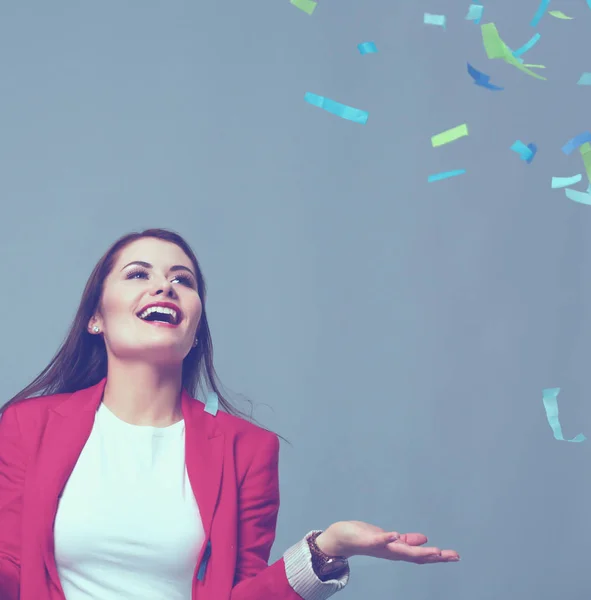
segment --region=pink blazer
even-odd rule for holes
[[[283,558],[268,566],[279,509],[278,457],[279,443],[277,436],[241,419],[220,411],[215,417],[204,411],[204,404],[194,399],[183,389],[182,410],[185,419],[187,472],[201,513],[206,538],[196,565],[191,600],[302,600],[287,581]],[[95,386],[76,392],[29,399],[8,407],[0,419],[0,599],[5,600],[65,600],[55,561],[53,527],[60,495],[90,434],[106,382],[104,378]]]

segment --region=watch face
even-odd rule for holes
[[[322,571],[327,574],[334,573],[343,570],[347,567],[347,564],[343,561],[335,559],[331,559],[322,566]]]

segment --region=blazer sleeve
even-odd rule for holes
[[[16,411],[14,406],[9,406],[0,417],[0,599],[5,600],[18,600],[20,592],[20,568],[21,522],[23,494],[26,466],[27,461]]]
[[[313,572],[310,552],[305,538],[294,545],[278,560],[269,566],[268,562],[275,535],[280,502],[278,469],[279,449],[279,438],[272,433],[260,441],[250,466],[241,485],[239,500],[238,545],[236,574],[230,600],[316,600],[325,600],[345,586],[348,580],[348,574],[339,580],[321,581]]]

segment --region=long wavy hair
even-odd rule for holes
[[[87,324],[96,311],[102,294],[104,281],[111,271],[121,251],[132,242],[144,238],[155,238],[176,244],[190,259],[195,269],[198,291],[202,304],[202,313],[198,329],[198,343],[184,359],[182,369],[182,386],[195,398],[200,387],[214,392],[218,395],[220,407],[228,413],[259,425],[252,416],[253,403],[247,399],[251,407],[250,414],[244,413],[231,405],[220,390],[222,386],[213,364],[213,346],[206,313],[206,284],[197,258],[190,246],[179,234],[167,229],[150,229],[137,233],[130,233],[123,236],[114,243],[99,260],[86,283],[76,315],[65,340],[49,364],[35,379],[0,408],[0,415],[10,405],[33,397],[63,393],[70,393],[93,386],[107,376],[107,354],[102,336],[91,335],[87,329]],[[282,436],[277,436],[288,443]]]

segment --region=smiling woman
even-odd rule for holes
[[[279,509],[279,437],[254,423],[222,397],[213,365],[213,350],[205,309],[206,291],[204,278],[194,253],[180,236],[167,230],[154,229],[121,237],[100,259],[87,282],[75,320],[62,347],[45,370],[3,407],[0,422],[0,599],[5,600],[256,600],[325,600],[347,584],[349,575],[348,557],[359,554],[413,562],[447,562],[458,557],[454,551],[418,547],[426,543],[425,535],[386,532],[375,526],[354,521],[334,523],[324,531],[312,530],[286,551],[273,565],[268,565]],[[210,410],[195,398],[201,378],[224,410]]]
[[[151,244],[151,252],[163,258],[160,250],[167,249],[182,257],[182,264],[170,266],[171,282],[177,281],[190,290],[202,307],[200,318],[194,324],[198,329],[198,342],[184,358],[182,365],[182,387],[195,397],[200,383],[217,394],[221,406],[229,413],[250,420],[254,419],[232,406],[220,390],[220,384],[213,362],[213,347],[205,308],[206,284],[197,258],[187,242],[177,233],[163,229],[151,229],[138,233],[127,234],[115,242],[98,261],[87,282],[76,315],[64,342],[50,363],[33,382],[0,407],[0,414],[12,404],[24,399],[39,395],[69,393],[95,385],[107,376],[107,340],[102,336],[104,343],[88,335],[86,324],[90,321],[100,304],[104,300],[105,288],[120,277],[131,282],[149,281],[155,266],[144,260],[135,260],[118,269],[124,255],[141,255],[142,244]]]

